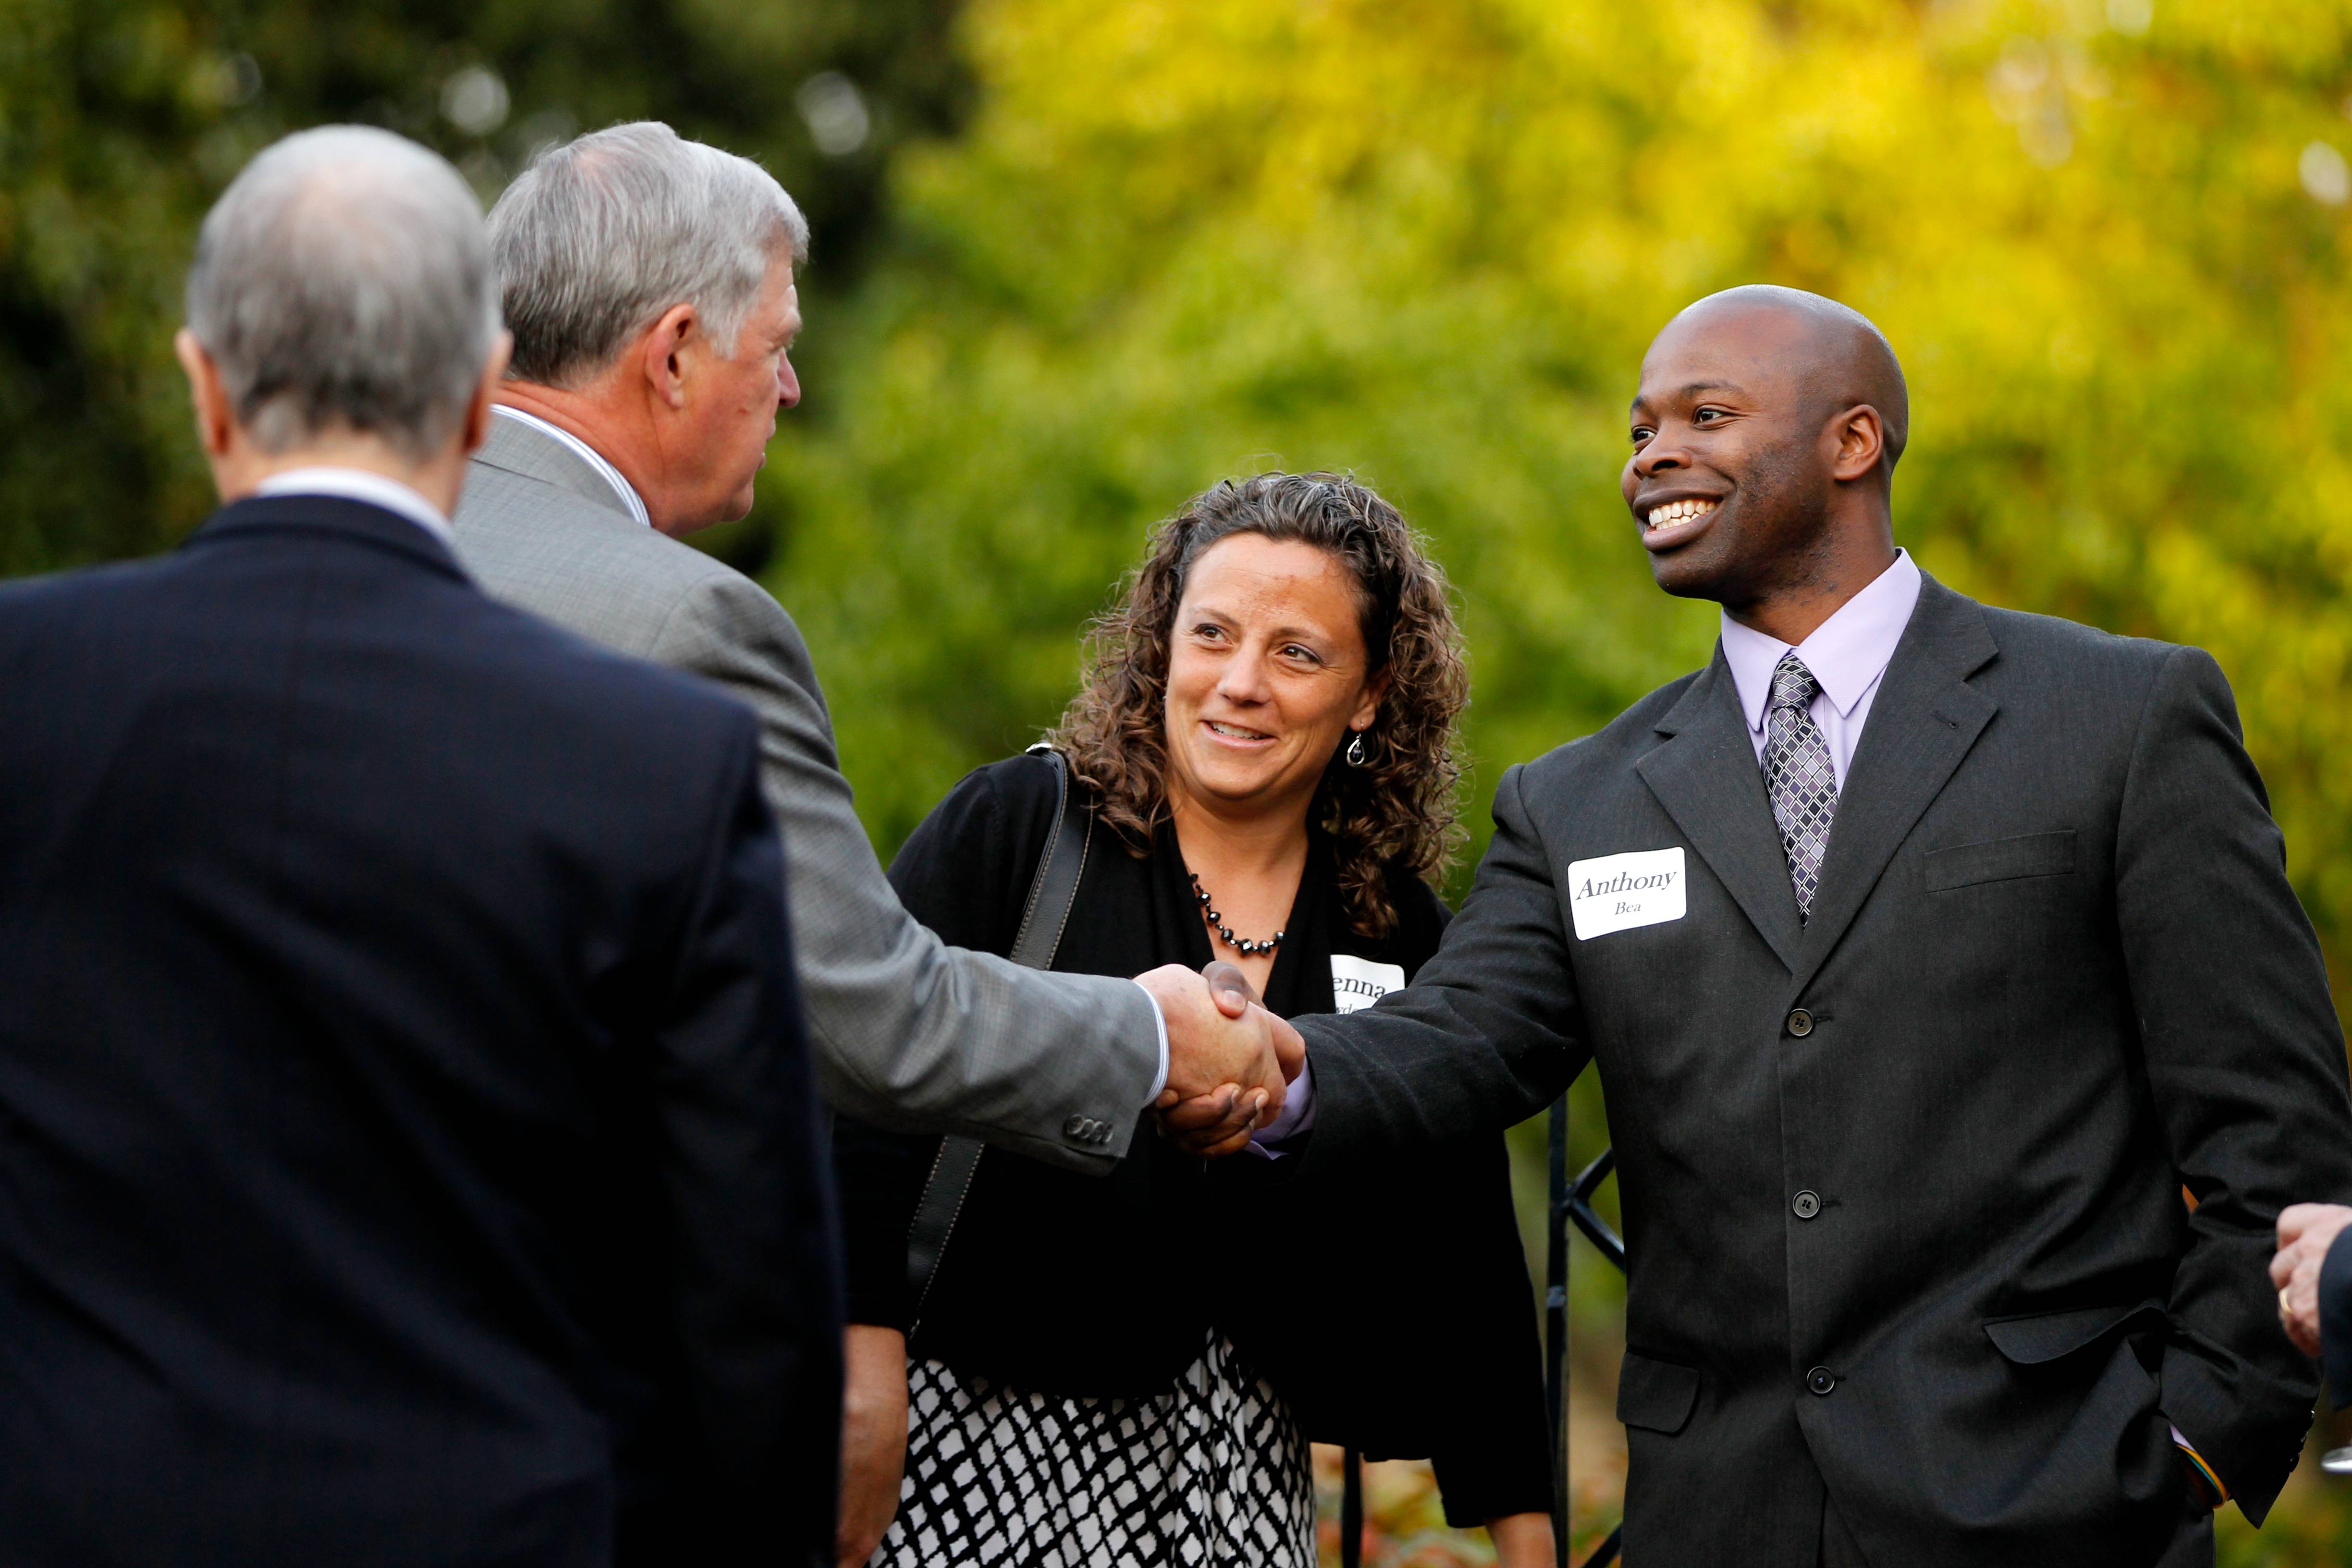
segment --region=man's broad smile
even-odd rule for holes
[[[1646,528],[1656,528],[1696,518],[1713,510],[1719,503],[1712,499],[1687,499],[1664,502],[1653,508],[1644,520]]]
[[[1706,530],[1722,503],[1717,497],[1683,497],[1654,503],[1641,514],[1642,536],[1644,546],[1654,552],[1675,549],[1690,542]]]

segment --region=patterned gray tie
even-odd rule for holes
[[[1801,921],[1809,920],[1839,795],[1827,745],[1809,710],[1821,685],[1793,650],[1784,655],[1774,671],[1767,715],[1767,736],[1761,766],[1769,797],[1787,856]]]

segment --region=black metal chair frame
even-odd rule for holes
[[[1559,1568],[1570,1568],[1568,1457],[1564,1404],[1567,1340],[1568,1226],[1571,1222],[1622,1275],[1627,1266],[1624,1244],[1593,1207],[1591,1198],[1613,1169],[1613,1147],[1604,1149],[1570,1184],[1567,1173],[1568,1108],[1565,1094],[1552,1105],[1549,1116],[1549,1205],[1548,1216],[1546,1315],[1547,1403],[1555,1446],[1555,1529]],[[1581,1568],[1607,1568],[1618,1561],[1622,1544],[1622,1523],[1588,1557]]]

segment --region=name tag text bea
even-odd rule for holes
[[[1568,868],[1570,908],[1575,934],[1580,942],[1633,928],[1682,919],[1686,906],[1685,852],[1680,847],[1658,850],[1630,852],[1571,862]]]

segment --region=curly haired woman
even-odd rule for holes
[[[908,1232],[940,1142],[841,1122],[837,1141],[849,1241],[852,1320],[842,1563],[1248,1565],[1311,1568],[1317,1560],[1309,1438],[1435,1461],[1449,1521],[1486,1524],[1511,1568],[1551,1562],[1549,1466],[1528,1287],[1498,1138],[1435,1149],[1367,1184],[1328,1191],[1295,1180],[1295,1163],[1251,1155],[1210,1165],[1144,1131],[1109,1179],[1081,1176],[995,1149],[980,1161],[919,1309],[908,1288]],[[1405,983],[1436,947],[1449,913],[1430,887],[1455,847],[1456,721],[1468,684],[1444,579],[1393,507],[1345,476],[1272,474],[1216,485],[1161,526],[1121,605],[1097,626],[1090,675],[1054,737],[1096,827],[1054,968],[1118,975],[1221,958],[1238,964],[1277,1013],[1349,1011]],[[1050,759],[1024,754],[969,775],[910,837],[890,873],[908,908],[950,942],[1008,953],[1056,818],[1057,772]]]

